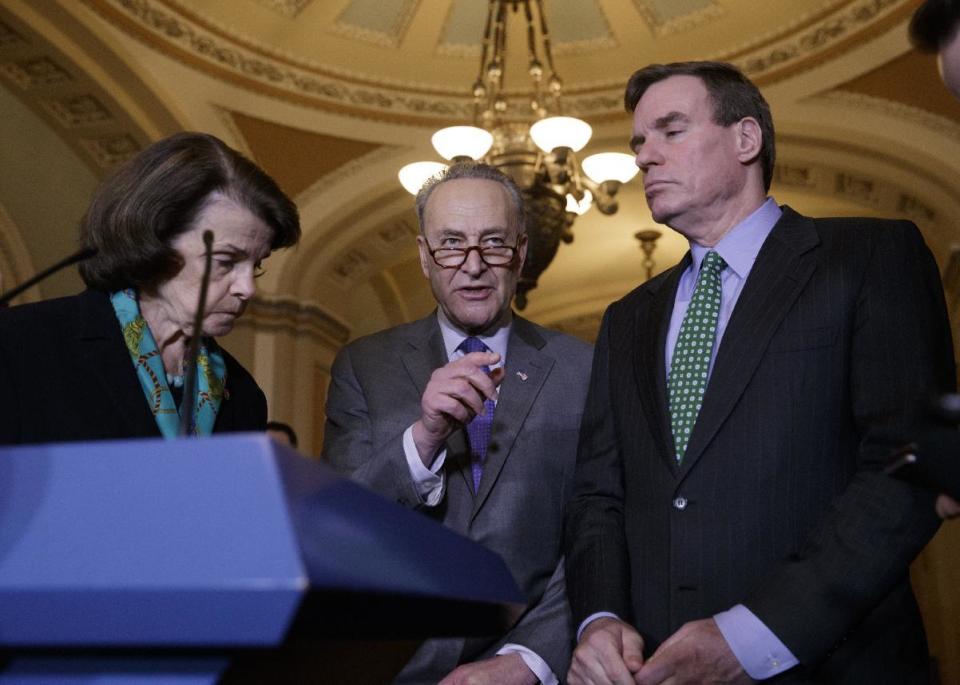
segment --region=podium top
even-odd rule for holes
[[[0,449],[0,607],[0,644],[27,646],[72,645],[233,646],[280,644],[306,597],[331,590],[499,604],[525,601],[499,557],[418,514],[394,505],[258,434],[236,435],[166,441],[155,439],[26,446]]]

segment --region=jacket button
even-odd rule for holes
[[[681,496],[677,496],[673,501],[673,507],[679,511],[683,511],[688,505],[688,501],[685,497]]]

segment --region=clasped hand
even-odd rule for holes
[[[643,659],[643,639],[636,630],[624,622],[611,618],[599,618],[586,627],[574,653],[568,680],[571,685],[696,685],[703,683],[753,683],[730,650],[713,618],[687,623],[665,641],[647,661]]]
[[[413,426],[413,438],[419,454],[426,467],[430,467],[439,449],[454,430],[468,423],[477,415],[483,412],[485,399],[497,400],[497,385],[503,380],[504,368],[493,369],[487,373],[482,367],[489,367],[499,362],[499,354],[491,352],[472,352],[433,371],[421,399],[421,417]]]

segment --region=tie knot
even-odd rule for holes
[[[475,352],[484,352],[489,351],[487,347],[482,341],[475,337],[471,336],[464,339],[459,346],[460,350],[467,354]]]
[[[725,267],[726,263],[722,257],[718,252],[712,250],[707,253],[700,270],[709,270],[719,274]]]

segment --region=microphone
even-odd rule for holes
[[[193,324],[193,333],[186,361],[186,374],[184,380],[184,389],[180,409],[180,419],[178,433],[178,437],[188,437],[196,404],[197,367],[205,308],[212,264],[212,250],[214,235],[211,230],[205,230],[202,235],[205,249],[205,259],[198,304]]]
[[[87,259],[93,256],[98,252],[97,248],[91,247],[85,247],[37,274],[20,285],[0,296],[0,307],[6,304],[10,301],[30,288],[63,269],[76,263]]]

